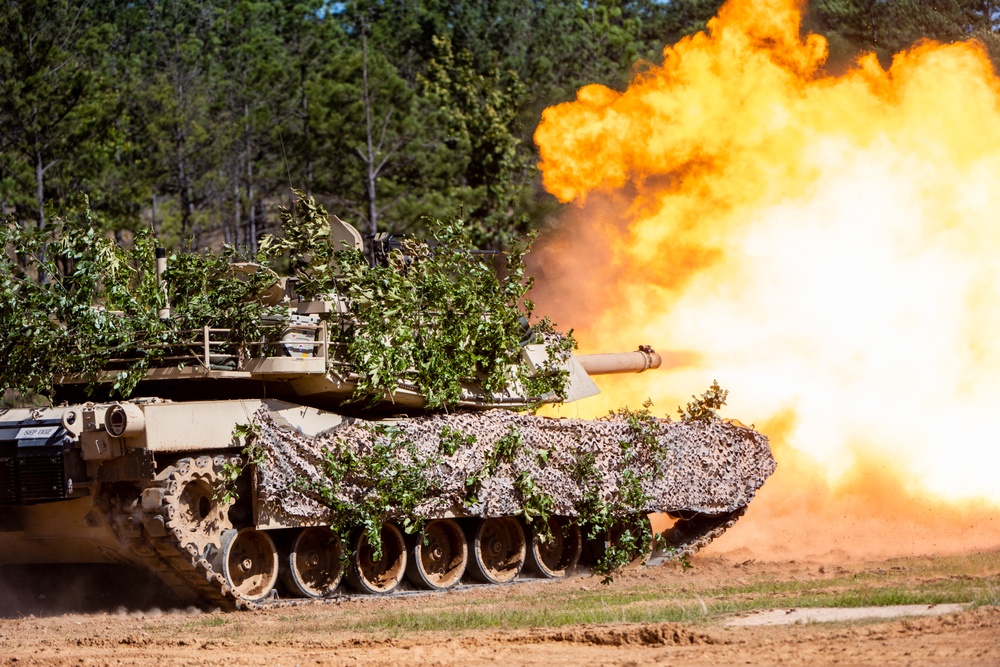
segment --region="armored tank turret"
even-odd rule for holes
[[[184,601],[226,608],[268,606],[354,593],[387,594],[404,588],[445,589],[458,585],[503,584],[524,577],[559,578],[583,566],[606,574],[631,561],[681,557],[697,550],[735,522],[775,466],[765,436],[741,424],[712,418],[719,394],[678,422],[624,409],[599,421],[536,416],[539,405],[585,399],[599,392],[592,375],[652,371],[660,366],[660,356],[646,345],[628,353],[574,355],[570,338],[497,309],[471,315],[449,297],[422,311],[418,325],[392,329],[393,317],[413,317],[390,293],[397,279],[412,282],[432,254],[450,251],[418,244],[389,254],[386,269],[360,288],[362,242],[351,227],[333,218],[332,232],[314,233],[309,255],[298,253],[321,269],[284,279],[258,261],[231,264],[217,276],[226,289],[245,287],[251,299],[222,325],[212,318],[195,328],[192,292],[173,284],[165,253],[159,253],[155,273],[156,317],[139,335],[128,311],[106,307],[84,315],[113,331],[117,345],[83,373],[53,365],[53,406],[0,412],[0,564],[130,563],[150,569]],[[490,343],[503,354],[483,355],[476,329],[507,337]],[[648,515],[668,516],[673,524],[653,536]],[[423,348],[447,339],[449,345],[429,356]],[[388,285],[381,299],[373,298],[374,285]],[[71,317],[52,316],[66,330]],[[364,327],[376,313],[381,327]]]

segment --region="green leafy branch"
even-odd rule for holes
[[[418,531],[423,522],[413,512],[417,506],[436,494],[428,478],[428,469],[437,462],[422,460],[418,455],[414,444],[407,439],[398,428],[382,425],[372,425],[373,440],[369,453],[357,453],[342,442],[334,449],[326,451],[323,463],[324,475],[321,480],[303,480],[299,482],[301,488],[309,493],[318,495],[324,505],[330,508],[333,518],[330,528],[349,544],[350,532],[360,528],[372,549],[376,560],[381,558],[381,528],[384,521],[400,519],[405,531],[411,533]],[[358,489],[358,493],[345,493],[344,489]]]
[[[691,396],[694,400],[688,403],[686,409],[677,408],[682,421],[691,421],[695,420],[706,421],[714,421],[719,419],[717,411],[725,405],[729,391],[721,388],[715,379],[710,388],[699,397]]]
[[[140,230],[128,246],[96,230],[104,227],[85,198],[64,216],[54,216],[47,230],[25,229],[8,219],[0,230],[0,326],[0,350],[8,361],[0,371],[0,389],[51,397],[61,376],[90,377],[92,392],[99,386],[106,396],[128,398],[148,369],[187,354],[197,331],[205,327],[228,330],[227,339],[214,347],[210,366],[229,369],[247,357],[267,355],[267,343],[280,335],[281,328],[272,325],[288,315],[288,305],[267,306],[258,297],[276,281],[270,267],[289,266],[300,297],[335,300],[348,311],[326,315],[335,349],[344,352],[340,360],[359,374],[357,400],[379,400],[404,385],[423,393],[431,409],[455,406],[467,385],[476,385],[491,396],[521,381],[536,395],[563,397],[568,376],[561,364],[574,344],[571,336],[561,337],[547,320],[528,326],[532,304],[523,298],[530,286],[522,260],[528,244],[518,244],[502,258],[505,266],[497,267],[492,256],[476,254],[466,236],[463,220],[431,221],[433,237],[428,244],[409,239],[390,254],[388,264],[371,267],[357,249],[338,247],[331,237],[328,213],[310,197],[298,193],[293,208],[281,211],[282,235],[263,238],[260,251],[248,256],[227,245],[220,252],[172,253],[163,278],[168,286],[170,318],[161,320],[158,313],[168,304],[155,271],[155,240],[149,230]],[[531,378],[525,375],[520,363],[522,344],[533,339],[547,342],[552,363]],[[239,272],[233,264],[250,262],[257,270]]]
[[[529,243],[517,243],[504,256],[503,279],[491,256],[474,253],[463,220],[428,220],[429,242],[404,239],[399,248],[390,251],[385,264],[371,266],[357,249],[334,248],[329,236],[329,214],[308,196],[299,194],[293,211],[282,210],[283,237],[265,237],[261,247],[265,253],[286,253],[296,273],[296,291],[305,298],[341,298],[349,311],[330,330],[346,352],[345,358],[360,375],[356,397],[378,401],[404,384],[416,385],[432,409],[457,404],[466,385],[477,384],[490,396],[509,387],[517,379],[534,395],[565,398],[568,374],[563,365],[575,343],[571,335],[561,336],[547,319],[528,326],[533,304],[524,298],[531,285],[522,260]],[[531,378],[520,368],[521,346],[532,339],[548,344],[551,364]]]
[[[250,465],[261,465],[266,459],[266,453],[260,441],[260,431],[258,426],[252,422],[233,426],[232,441],[241,446],[241,457],[233,457],[225,461],[219,474],[219,480],[213,496],[216,501],[226,505],[236,502],[239,498],[238,486],[246,467]]]

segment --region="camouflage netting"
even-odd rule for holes
[[[526,471],[537,490],[552,497],[555,514],[575,516],[585,495],[596,493],[612,507],[625,506],[623,480],[638,479],[645,505],[629,509],[647,512],[684,511],[719,514],[745,506],[776,467],[766,437],[750,428],[726,421],[674,422],[650,418],[644,431],[656,438],[644,438],[624,416],[614,416],[599,420],[553,419],[499,410],[408,418],[389,422],[396,430],[394,454],[403,464],[425,466],[430,492],[414,513],[421,518],[437,518],[449,511],[468,516],[496,516],[522,513],[525,497],[515,481]],[[347,450],[358,456],[370,455],[379,439],[391,437],[371,422],[351,420],[313,437],[299,433],[263,408],[253,416],[259,431],[263,460],[257,465],[257,485],[261,500],[276,518],[328,521],[329,510],[322,506],[320,494],[305,489],[311,483],[324,482],[326,453]],[[344,478],[334,493],[344,502],[358,502],[371,486],[361,476]],[[449,455],[442,452],[441,433],[448,430],[476,437]],[[497,444],[515,432],[521,435],[509,459],[496,457]],[[466,481],[479,475],[483,480],[471,491]],[[492,474],[484,477],[481,472],[492,464]]]

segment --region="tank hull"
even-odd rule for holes
[[[501,584],[530,565],[536,576],[565,576],[582,558],[597,562],[651,512],[667,512],[677,520],[663,532],[657,553],[638,545],[645,558],[676,558],[694,552],[734,523],[775,466],[765,437],[744,426],[722,422],[686,424],[631,416],[595,421],[540,418],[501,410],[368,420],[274,399],[251,398],[176,402],[157,399],[34,410],[9,410],[0,419],[0,565],[99,563],[140,565],[157,575],[183,601],[225,608],[258,607],[341,594],[348,589],[386,594],[405,583],[431,589],[470,579]],[[389,493],[419,488],[424,495],[407,506]],[[436,558],[441,553],[464,553],[445,574]],[[362,513],[375,496],[383,503],[378,513]],[[381,521],[381,542],[363,527]],[[391,489],[386,479],[419,471]],[[342,571],[340,553],[347,553],[350,567]],[[590,523],[598,515],[611,518],[601,525]]]

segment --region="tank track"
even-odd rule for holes
[[[181,459],[165,469],[144,488],[141,495],[129,503],[111,502],[112,519],[119,537],[128,547],[133,559],[158,577],[184,603],[230,611],[240,609],[260,609],[328,603],[354,597],[372,597],[364,594],[345,593],[326,598],[279,598],[275,591],[265,600],[252,602],[241,599],[227,583],[216,558],[224,532],[233,529],[227,520],[219,520],[212,510],[192,517],[189,510],[201,504],[201,497],[186,497],[176,491],[193,479],[216,479],[229,458],[201,456]],[[655,565],[693,555],[729,529],[746,512],[746,505],[732,511],[716,515],[695,513],[680,519],[664,535],[668,544],[652,553],[646,564]],[[199,531],[206,526],[206,519],[219,523],[212,531]],[[522,577],[518,581],[538,581]]]
[[[235,610],[240,603],[209,559],[218,552],[222,531],[230,528],[221,510],[212,515],[219,524],[209,540],[198,536],[192,530],[192,521],[184,505],[200,504],[200,498],[185,497],[179,490],[186,486],[183,482],[201,478],[213,486],[227,460],[226,456],[182,458],[164,469],[143,490],[139,498],[128,504],[112,503],[112,520],[120,539],[127,545],[133,558],[158,577],[182,602],[202,606],[214,605],[224,610]]]
[[[666,532],[675,536],[670,545],[665,548],[655,551],[645,565],[655,566],[670,560],[679,560],[693,555],[719,537],[735,524],[745,513],[748,506],[744,505],[730,512],[719,515],[698,514],[689,518],[678,520],[675,525]]]

